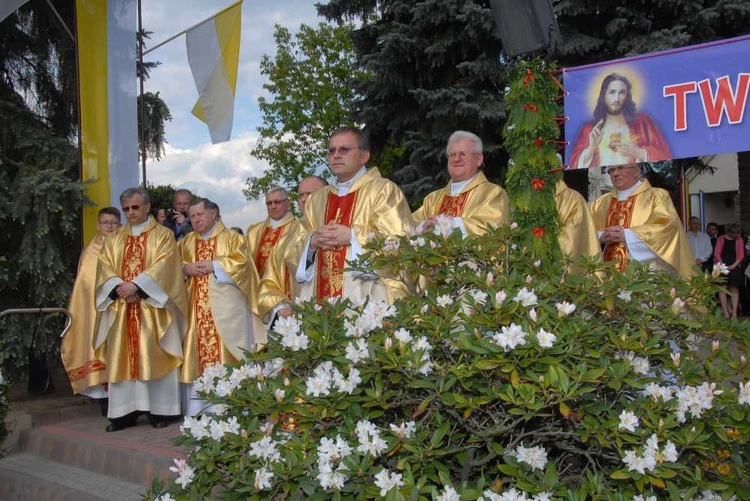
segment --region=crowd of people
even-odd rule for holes
[[[336,180],[331,184],[316,176],[305,177],[298,186],[300,220],[292,215],[290,194],[283,188],[271,188],[264,197],[269,217],[241,232],[223,225],[218,204],[182,189],[175,193],[173,209],[152,213],[149,194],[144,188],[127,188],[119,198],[127,223],[121,228],[119,209],[110,206],[99,211],[98,235],[83,252],[70,307],[74,325],[63,341],[62,358],[74,391],[99,399],[110,422],[105,430],[112,433],[134,425],[143,413],[155,428],[165,427],[174,416],[194,415],[205,408],[193,384],[209,366],[239,362],[245,353],[267,342],[267,330],[292,313],[292,301],[347,297],[356,302],[371,298],[390,302],[418,291],[411,278],[376,270],[366,273],[349,270],[346,263],[359,257],[370,235],[399,236],[409,231],[427,231],[447,221],[464,235],[481,235],[490,228],[510,224],[508,196],[502,187],[490,182],[480,170],[484,162],[482,139],[467,131],[455,131],[446,146],[448,185],[426,196],[423,205],[412,213],[400,188],[367,164],[371,156],[366,135],[356,127],[342,127],[333,132],[328,145],[329,168]],[[721,293],[722,313],[737,317],[745,250],[737,225],[728,225],[724,234],[702,234],[692,221],[687,234],[666,191],[651,187],[636,164],[609,167],[614,190],[588,205],[583,197],[559,179],[554,194],[561,225],[560,248],[569,255],[601,256],[623,270],[631,259],[685,277],[720,262],[728,267],[728,294]]]

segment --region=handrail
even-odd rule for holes
[[[0,318],[13,314],[35,314],[58,313],[63,313],[66,317],[66,323],[60,337],[64,336],[72,324],[72,318],[69,311],[64,308],[49,307],[47,308],[37,307],[39,308],[26,308],[8,309],[0,312]]]

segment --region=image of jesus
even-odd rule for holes
[[[586,168],[660,161],[672,158],[668,144],[655,122],[646,114],[638,112],[632,96],[632,87],[628,78],[616,73],[612,73],[604,78],[593,114],[593,120],[584,124],[577,135],[570,159],[570,168]]]

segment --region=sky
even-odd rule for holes
[[[234,111],[234,124],[230,141],[212,145],[207,127],[190,113],[198,96],[189,68],[184,35],[144,56],[146,61],[157,61],[162,64],[152,71],[145,87],[145,91],[158,92],[169,108],[174,120],[166,123],[166,153],[160,161],[147,161],[147,182],[157,185],[171,184],[176,187],[186,188],[219,204],[224,223],[228,226],[239,226],[244,230],[250,223],[262,220],[267,215],[263,201],[247,201],[242,193],[247,177],[261,175],[268,164],[251,157],[250,152],[258,138],[257,127],[263,122],[257,102],[259,97],[268,94],[262,87],[266,80],[260,73],[260,61],[264,54],[275,55],[274,24],[280,24],[295,33],[301,24],[316,25],[324,19],[317,17],[314,5],[318,0],[245,0],[242,7],[242,27],[239,68]],[[142,0],[144,30],[153,32],[147,46],[154,46],[173,35],[200,22],[230,5],[237,0]]]

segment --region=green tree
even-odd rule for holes
[[[166,141],[165,132],[165,122],[173,120],[169,108],[161,98],[160,93],[145,92],[138,96],[139,155],[141,160],[145,154],[147,158],[159,160],[163,154]],[[144,61],[143,63],[137,62],[137,77],[143,76],[145,82],[150,76],[150,72],[161,64],[160,62]],[[145,30],[136,33],[137,43],[145,49],[145,40],[150,39],[151,32]],[[143,113],[140,112],[143,106]]]
[[[325,146],[330,134],[336,127],[351,123],[352,111],[359,100],[351,84],[352,79],[365,79],[365,73],[358,68],[352,43],[349,37],[351,26],[336,26],[321,23],[316,27],[303,25],[294,37],[287,28],[276,25],[274,36],[277,48],[275,58],[264,54],[261,64],[261,74],[269,78],[264,87],[273,97],[269,100],[264,97],[258,98],[264,124],[258,128],[260,140],[251,153],[256,159],[268,161],[270,168],[261,176],[248,178],[244,194],[249,199],[259,199],[269,188],[278,185],[293,189],[304,176],[321,172],[326,164]]]

